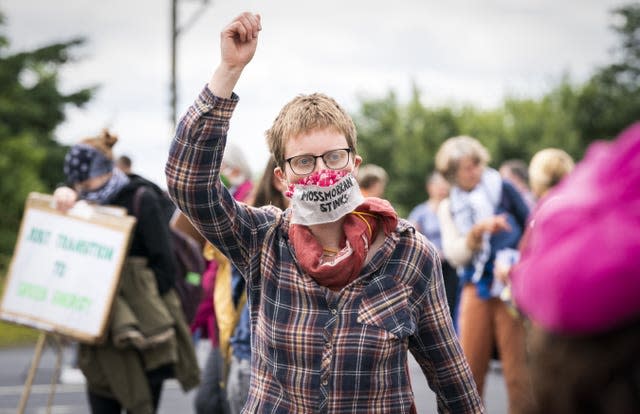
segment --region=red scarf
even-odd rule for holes
[[[325,251],[307,226],[292,224],[289,230],[289,237],[295,250],[297,259],[303,271],[307,273],[320,285],[335,291],[340,289],[357,278],[363,266],[372,242],[375,238],[380,227],[380,225],[387,236],[397,227],[397,215],[388,201],[377,198],[368,198],[357,209],[346,216],[343,226],[345,238],[344,246],[332,257],[325,257]]]

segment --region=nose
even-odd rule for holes
[[[320,171],[324,169],[325,170],[329,169],[324,162],[323,158],[320,156],[315,159],[314,171],[311,173]]]

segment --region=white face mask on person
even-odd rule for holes
[[[298,183],[290,185],[286,195],[292,199],[291,204],[293,212],[291,224],[312,225],[334,222],[355,210],[361,204],[365,201],[355,178],[352,174],[345,171],[327,170],[322,170],[301,179]]]

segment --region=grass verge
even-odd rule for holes
[[[17,346],[34,344],[36,341],[40,331],[11,323],[0,321],[0,348],[12,347]],[[11,258],[10,256],[0,254],[0,297],[1,299],[5,283],[6,275]]]

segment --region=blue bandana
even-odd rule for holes
[[[109,204],[120,191],[124,187],[130,182],[129,177],[117,168],[115,168],[112,175],[108,181],[101,187],[92,191],[85,191],[80,193],[80,198],[92,202],[103,205]]]
[[[75,144],[65,156],[64,165],[64,173],[67,179],[67,184],[72,185],[113,171],[113,161],[109,159],[101,152],[92,146],[84,144]]]

